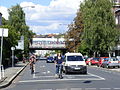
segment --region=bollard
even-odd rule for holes
[[[5,71],[3,65],[1,65],[1,77],[4,78],[5,77],[5,73],[4,75]]]

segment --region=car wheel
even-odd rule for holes
[[[66,68],[65,70],[65,74],[68,74],[68,72]]]
[[[83,71],[85,72],[82,72],[82,74],[87,74],[87,71]]]

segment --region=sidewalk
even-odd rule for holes
[[[14,66],[16,67],[10,67],[6,69],[5,70],[5,77],[1,80],[0,81],[0,88],[2,88],[6,87],[11,84],[11,82],[15,79],[18,74],[19,76],[19,74],[28,64],[28,62],[24,63],[23,62],[19,62]]]

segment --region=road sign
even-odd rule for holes
[[[3,33],[3,37],[8,37],[8,29],[4,28],[0,28],[0,37],[2,37],[2,33]]]
[[[11,47],[11,50],[15,50],[15,47]]]

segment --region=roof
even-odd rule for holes
[[[68,56],[75,55],[80,56],[84,56],[80,53],[67,53],[64,55]]]

